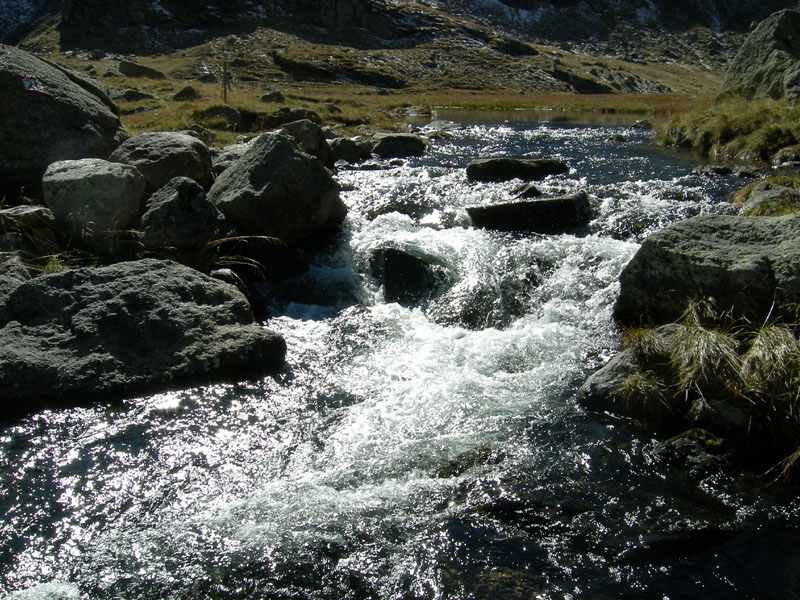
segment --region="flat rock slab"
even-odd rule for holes
[[[475,227],[512,232],[528,232],[546,234],[556,234],[565,233],[587,225],[591,218],[591,209],[587,193],[582,192],[569,196],[521,201],[490,205],[469,207],[466,209]]]
[[[620,324],[634,326],[649,322],[660,324],[677,321],[691,298],[714,297],[719,311],[733,310],[736,316],[748,318],[753,322],[762,322],[770,312],[774,303],[800,303],[800,213],[784,217],[754,217],[715,215],[703,215],[673,225],[649,237],[620,275],[620,294],[614,308],[614,317]]]
[[[22,413],[44,407],[98,400],[112,400],[141,393],[162,391],[188,385],[260,377],[282,366],[286,349],[283,338],[255,323],[248,300],[234,287],[174,262],[147,259],[97,268],[90,267],[39,277],[22,283],[0,300],[0,381],[2,414]]]
[[[467,176],[470,181],[491,182],[502,182],[514,179],[520,179],[524,181],[534,181],[543,179],[547,176],[568,173],[570,168],[564,163],[555,159],[543,159],[499,157],[498,158],[478,159],[470,162],[466,169]]]

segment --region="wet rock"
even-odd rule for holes
[[[221,213],[213,203],[208,200],[203,189],[193,180],[183,177],[178,177],[173,179],[151,196],[147,203],[147,208],[141,219],[140,229],[144,234],[141,241],[146,249],[155,249],[174,248],[179,251],[188,252],[200,250],[210,241],[232,230]]]
[[[530,232],[546,234],[558,234],[568,232],[587,225],[591,218],[591,209],[588,197],[584,191],[573,195],[554,198],[539,199],[481,206],[466,207],[474,226],[489,229],[513,232]]]
[[[459,476],[472,469],[479,466],[500,464],[505,458],[505,453],[501,451],[495,451],[487,444],[482,444],[459,455],[449,462],[435,471],[434,476],[440,478],[450,478]]]
[[[202,97],[200,93],[191,86],[186,86],[178,92],[172,96],[172,100],[178,102],[184,102],[197,100]]]
[[[526,184],[514,190],[515,197],[522,199],[529,199],[541,197],[543,194],[535,185],[531,184]]]
[[[800,96],[800,77],[796,77],[798,61],[800,58],[800,11],[787,9],[776,12],[760,23],[747,37],[729,67],[722,88],[721,96],[740,96],[748,99],[763,98],[785,99],[792,101]]]
[[[335,230],[345,217],[346,208],[339,196],[339,186],[319,160],[297,151],[290,139],[278,134],[265,134],[253,141],[244,155],[221,174],[209,191],[209,197],[238,230],[244,233],[277,237],[291,245],[299,244]]]
[[[329,143],[334,163],[340,160],[343,160],[351,164],[362,162],[370,157],[372,146],[369,141],[359,138],[347,138],[339,137],[334,139]]]
[[[647,394],[635,393],[625,393],[624,384],[627,379],[641,371],[639,360],[631,350],[625,350],[617,354],[604,366],[591,375],[577,392],[576,399],[579,405],[589,410],[600,412],[607,412],[635,419],[649,424],[658,429],[671,428],[680,416],[680,410],[667,403],[666,398],[657,398]]]
[[[513,275],[506,275],[497,283],[486,281],[461,281],[442,294],[429,312],[431,319],[440,324],[463,327],[472,330],[482,330],[488,328],[502,329],[510,325],[514,319],[524,315],[536,282],[524,280]]]
[[[166,77],[163,72],[129,60],[122,60],[119,64],[118,69],[122,74],[128,77],[137,78],[165,79]]]
[[[117,108],[100,86],[76,73],[40,59],[19,49],[8,46],[0,46],[0,147],[0,197],[14,202],[24,193],[29,197],[41,198],[41,178],[49,164],[62,160],[85,158],[106,158],[128,136],[120,124]]]
[[[135,166],[141,173],[145,179],[147,190],[151,192],[161,188],[174,177],[187,177],[194,180],[203,187],[207,187],[212,181],[212,163],[209,151],[204,143],[191,135],[175,132],[146,132],[130,138],[111,154],[109,161]]]
[[[738,214],[752,216],[768,216],[773,212],[777,211],[800,210],[800,194],[792,188],[767,181],[765,181],[756,185],[751,191],[747,199],[740,207]]]
[[[622,325],[636,326],[650,321],[659,324],[677,320],[692,297],[713,297],[720,312],[732,309],[735,317],[743,317],[759,323],[770,313],[774,303],[795,303],[800,301],[800,214],[781,217],[751,217],[716,215],[703,215],[680,222],[650,236],[622,272],[620,278],[620,294],[614,308],[614,318]]]
[[[728,465],[728,446],[724,440],[703,429],[695,428],[655,444],[652,451],[652,456],[660,461],[687,469],[690,475],[697,477],[706,476],[721,470]]]
[[[560,161],[553,159],[542,159],[520,158],[501,157],[499,158],[478,159],[471,162],[466,168],[467,176],[470,181],[493,182],[500,182],[518,179],[525,181],[541,180],[550,175],[562,174],[570,172],[568,166]]]
[[[279,132],[294,140],[300,150],[318,158],[326,167],[332,168],[334,163],[333,155],[329,144],[321,127],[310,120],[306,119],[285,124]]]
[[[90,158],[70,161],[60,161],[50,165],[44,175],[42,185],[45,203],[54,215],[61,229],[69,236],[76,235],[84,239],[97,238],[101,239],[128,228],[139,214],[145,187],[145,180],[136,167]]]
[[[372,145],[371,152],[376,155],[382,158],[402,158],[414,156],[421,156],[426,151],[426,144],[424,139],[418,135],[406,133],[378,133],[372,136]]]
[[[384,289],[384,297],[387,302],[396,302],[405,306],[415,306],[435,296],[448,286],[451,281],[450,273],[442,261],[436,257],[415,249],[403,249],[387,247],[374,250],[371,257],[370,266],[372,273],[381,283]]]
[[[85,268],[39,277],[22,284],[0,301],[0,334],[6,342],[0,348],[0,384],[4,390],[2,408],[5,414],[31,411],[46,406],[100,399],[105,400],[211,381],[234,381],[242,377],[259,377],[282,366],[286,345],[280,336],[255,324],[247,299],[233,287],[173,262],[148,259],[95,268]]]
[[[692,174],[712,177],[729,175],[733,173],[733,168],[726,165],[701,165],[696,167],[692,170]]]
[[[649,130],[653,129],[652,123],[648,120],[638,120],[633,123],[632,128],[638,129]]]

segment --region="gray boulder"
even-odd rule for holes
[[[163,73],[157,70],[129,60],[121,60],[119,64],[119,72],[126,76],[136,78],[165,79],[166,77]]]
[[[3,238],[0,242],[0,252],[19,251],[34,257],[58,253],[60,249],[56,234],[57,226],[55,216],[51,210],[42,205],[20,205],[0,210],[0,232]]]
[[[767,181],[763,181],[757,184],[751,191],[747,199],[740,207],[739,214],[747,216],[767,216],[775,212],[786,212],[790,210],[800,210],[800,194],[792,188]]]
[[[677,320],[692,297],[713,297],[720,312],[733,308],[734,315],[747,318],[754,322],[762,322],[770,312],[774,303],[800,303],[800,213],[783,217],[751,217],[716,215],[702,215],[673,225],[649,237],[620,275],[620,294],[614,308],[614,318],[622,325],[636,326],[649,321],[659,324]]]
[[[119,121],[117,108],[101,88],[75,73],[38,58],[17,48],[0,45],[0,150],[0,197],[6,196],[8,200],[16,200],[21,194],[41,198],[41,178],[48,165],[56,161],[89,157],[106,158],[127,136]]]
[[[569,167],[562,162],[554,159],[539,159],[525,158],[499,157],[497,158],[479,159],[471,161],[465,170],[469,181],[492,182],[500,182],[518,179],[525,181],[541,180],[550,175],[569,173]]]
[[[776,12],[759,24],[746,39],[731,64],[722,87],[721,96],[739,96],[749,99],[765,97],[790,100],[798,96],[800,92],[798,72],[798,62],[800,58],[800,11],[787,9]]]
[[[173,179],[149,198],[147,208],[141,219],[142,243],[146,249],[155,249],[174,248],[179,251],[188,252],[196,251],[202,248],[210,241],[231,229],[222,214],[213,203],[208,200],[203,189],[193,180],[183,177]]]
[[[259,377],[280,367],[285,356],[285,343],[279,335],[255,324],[249,303],[234,287],[173,262],[148,259],[97,268],[84,268],[41,277],[22,283],[0,301],[0,376],[4,413],[17,413],[73,401],[104,400],[216,381],[234,381],[243,377]]]
[[[108,157],[110,161],[135,166],[144,177],[147,191],[152,192],[162,187],[174,177],[187,177],[194,180],[203,187],[208,187],[212,180],[212,162],[208,148],[202,141],[191,135],[175,132],[146,132],[128,139]]]
[[[525,200],[499,204],[467,207],[467,211],[473,223],[476,227],[513,232],[529,232],[545,234],[556,234],[565,233],[587,225],[591,218],[591,209],[588,197],[584,191],[572,195],[554,198]]]
[[[76,235],[86,238],[101,237],[128,228],[140,212],[146,181],[135,167],[97,159],[88,158],[78,160],[60,161],[50,165],[44,175],[42,182],[44,201],[53,214],[60,228],[69,236]]]
[[[222,121],[225,127],[236,131],[240,131],[244,130],[244,121],[241,112],[227,105],[218,105],[209,108],[197,113],[197,117],[205,121]]]
[[[426,144],[424,139],[418,135],[407,133],[376,133],[372,138],[372,147],[371,152],[382,158],[402,158],[414,156],[421,156],[426,151]]]
[[[172,96],[172,101],[183,102],[197,100],[201,98],[200,93],[191,86],[186,86],[178,92]]]
[[[240,143],[224,147],[224,148],[212,150],[212,168],[215,175],[218,176],[244,156],[251,144],[247,143]]]
[[[294,140],[298,147],[301,151],[316,157],[328,168],[332,168],[334,163],[333,157],[330,146],[321,127],[308,119],[306,119],[285,124],[280,130],[280,133]]]
[[[339,186],[319,160],[297,150],[289,139],[279,134],[264,134],[252,142],[245,154],[221,174],[209,191],[208,197],[240,232],[255,235],[265,235],[279,238],[288,244],[298,244],[334,230],[346,216],[346,208],[339,195]]]

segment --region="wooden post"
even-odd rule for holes
[[[223,102],[227,105],[227,93],[229,82],[229,78],[227,60],[223,64],[223,76],[222,80],[223,86]]]

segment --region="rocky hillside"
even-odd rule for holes
[[[13,42],[29,28],[30,22],[61,4],[62,42],[68,46],[87,49],[98,48],[123,53],[143,54],[196,45],[225,33],[239,33],[263,26],[353,46],[409,46],[427,38],[428,33],[453,16],[498,30],[526,42],[574,44],[578,50],[632,60],[661,56],[669,60],[715,65],[725,61],[754,21],[760,21],[776,10],[797,4],[787,0],[743,0],[735,3],[722,0],[690,0],[678,3],[661,0],[548,0],[424,0],[420,2],[394,0],[212,0],[201,10],[179,0],[135,0],[111,3],[101,0],[5,0],[0,7],[0,41]]]

